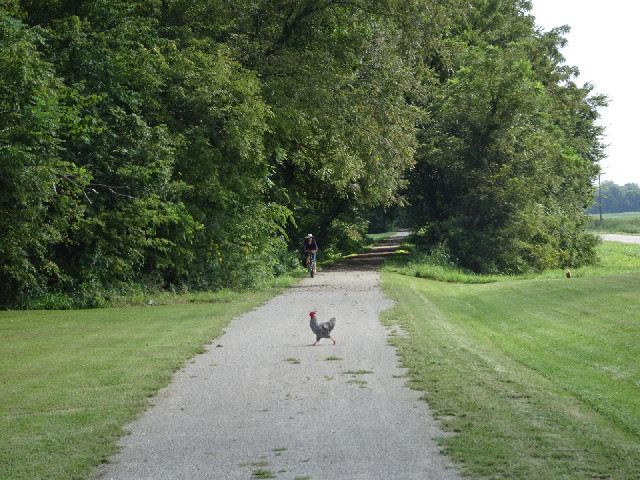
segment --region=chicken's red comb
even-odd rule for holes
[[[318,312],[313,311],[308,314],[311,316],[312,316],[316,314]]]

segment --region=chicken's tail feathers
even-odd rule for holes
[[[333,329],[335,326],[336,321],[336,317],[332,317],[329,321],[328,323],[330,327],[330,329]]]

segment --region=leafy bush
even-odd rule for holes
[[[597,238],[582,229],[586,218],[560,214],[552,215],[538,212],[530,214],[526,211],[515,216],[511,221],[488,226],[483,229],[474,228],[472,217],[460,215],[452,217],[444,221],[427,224],[417,231],[413,238],[416,243],[426,249],[432,249],[434,245],[445,245],[457,265],[474,272],[489,275],[498,274],[515,275],[527,272],[539,272],[550,269],[575,267],[593,264],[596,260],[595,246],[599,243]]]
[[[458,266],[445,244],[437,244],[431,248],[417,247],[413,244],[404,244],[401,249],[397,250],[392,257],[385,262],[383,269],[407,275],[447,282],[468,283],[489,283],[497,280],[497,276],[479,275],[471,271]]]
[[[335,220],[334,219],[326,233],[327,245],[324,249],[320,248],[320,253],[328,257],[347,255],[360,252],[369,243],[366,236],[368,224],[366,220],[355,221]]]

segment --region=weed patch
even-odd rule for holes
[[[252,477],[250,478],[257,479],[265,479],[276,478],[276,476],[270,471],[262,469],[258,469],[253,472],[252,473]]]

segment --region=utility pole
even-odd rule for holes
[[[602,220],[603,222],[602,215],[602,195],[601,191],[600,172],[598,175],[599,196],[599,212],[600,226],[602,226]]]

